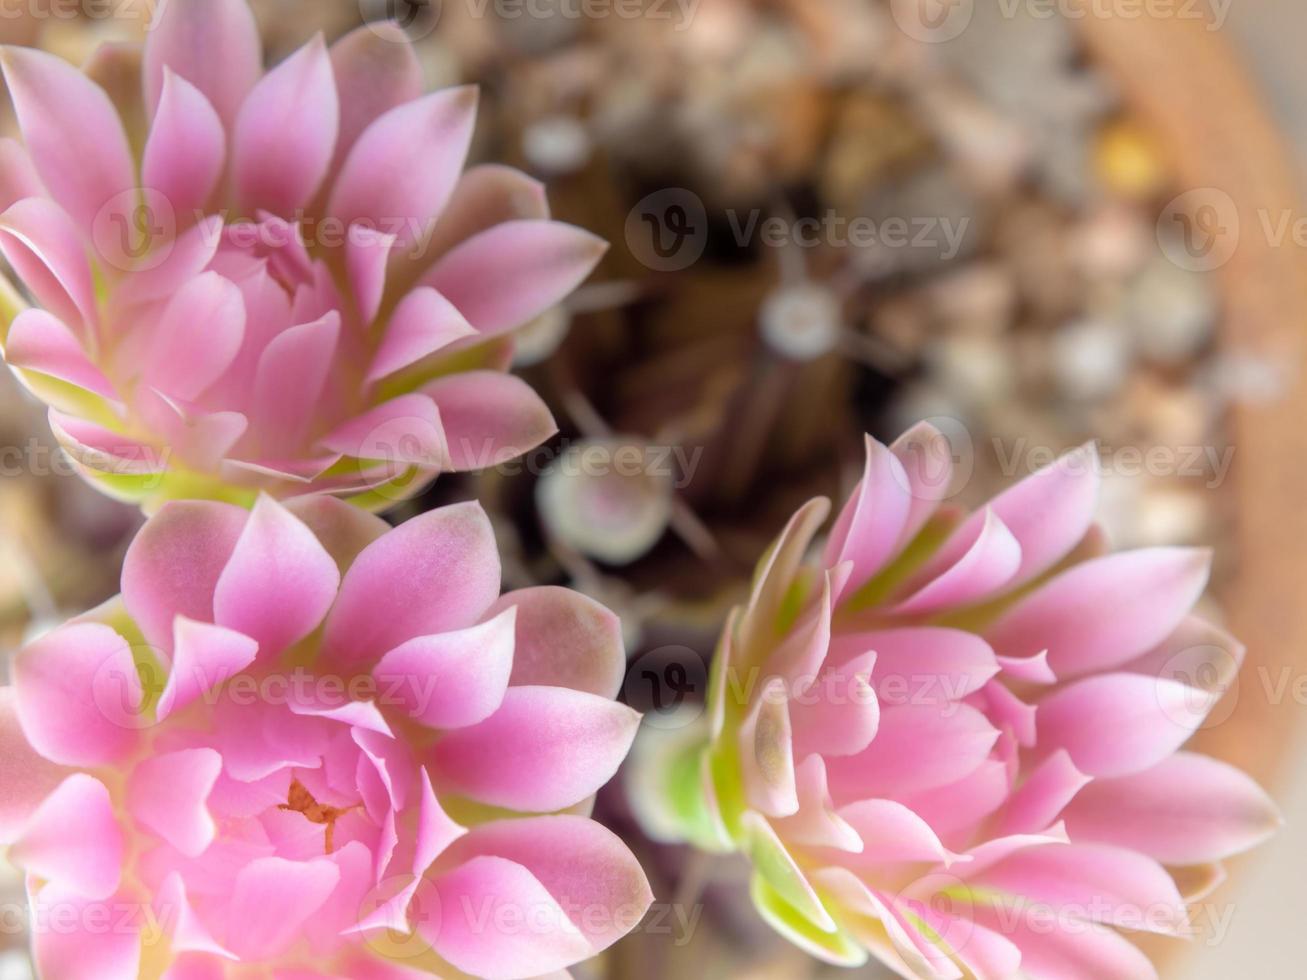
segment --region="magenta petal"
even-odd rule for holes
[[[208,623],[197,622],[179,614],[174,623],[173,658],[167,681],[157,703],[156,716],[160,722],[174,712],[182,709],[235,675],[254,661],[258,650],[256,641],[236,631]]]
[[[5,47],[0,60],[28,151],[50,194],[82,229],[92,229],[107,207],[115,206],[115,200],[135,186],[135,168],[119,116],[105,92],[74,67],[57,56],[30,48]]]
[[[345,159],[328,204],[328,213],[348,225],[360,222],[397,237],[397,249],[412,249],[420,253],[431,233],[431,224],[447,202],[461,173],[473,131],[477,98],[475,87],[445,89],[390,109],[365,128]]]
[[[183,854],[194,857],[203,852],[214,839],[216,832],[215,824],[205,805],[222,768],[222,757],[213,749],[197,748],[154,756],[141,762],[132,772],[128,785],[128,806],[133,818],[157,834]]]
[[[491,371],[468,371],[447,376],[427,385],[424,391],[439,409],[452,467],[458,471],[481,469],[519,457],[557,433],[557,426],[548,408],[534,389],[517,376]]]
[[[194,401],[219,379],[231,365],[240,349],[246,326],[246,312],[241,291],[235,284],[213,272],[206,272],[182,286],[169,302],[154,329],[143,373],[145,383],[182,401]]]
[[[408,639],[460,629],[477,622],[499,592],[500,566],[490,522],[479,505],[468,503],[439,508],[407,521],[364,549],[344,576],[337,601],[328,618],[323,642],[325,655],[335,663],[369,665]]]
[[[310,201],[324,178],[334,150],[339,122],[339,107],[333,72],[323,41],[319,36],[281,63],[256,84],[242,106],[234,130],[232,162],[233,182],[237,199],[244,211],[264,210],[287,218]]]
[[[57,628],[20,650],[13,663],[14,686],[18,694],[17,705],[22,728],[33,748],[55,763],[74,766],[113,765],[131,752],[136,745],[143,694],[140,678],[128,643],[109,627],[92,623],[74,623]]]
[[[610,780],[629,749],[639,724],[639,714],[606,698],[562,688],[510,686],[498,711],[480,724],[446,733],[433,749],[433,775],[440,786],[493,805],[538,812],[562,809],[583,800]]]
[[[380,697],[428,727],[449,729],[460,728],[481,722],[493,714],[502,703],[512,669],[516,612],[512,608],[487,622],[453,632],[416,637],[389,651],[371,672],[379,685]]]
[[[1238,769],[1217,760],[1181,751],[1151,768],[1127,777],[1094,780],[1072,802],[1066,814],[1068,829],[1075,839],[1098,841],[1137,850],[1169,865],[1192,865],[1223,859],[1251,848],[1265,839],[1282,823],[1275,806],[1257,784]]]
[[[1094,777],[1123,776],[1150,768],[1174,752],[1194,733],[1214,704],[1215,696],[1171,680],[1150,678],[1143,675],[1117,673],[1085,678],[1055,692],[1039,702],[1037,717],[1040,748],[1046,751],[1064,747],[1079,770]]]
[[[172,649],[174,618],[179,615],[203,622],[213,622],[213,595],[218,581],[249,518],[245,509],[218,502],[177,501],[166,504],[138,533],[125,556],[122,577],[122,593],[127,609],[151,644],[163,650]]]
[[[122,876],[125,841],[116,817],[108,789],[97,779],[84,773],[76,773],[67,777],[37,809],[27,829],[10,848],[10,858],[30,873],[56,883],[90,899],[105,900],[117,891]]]
[[[122,910],[136,908],[139,904],[126,895],[107,903],[81,895],[71,889],[53,882],[44,886],[32,898],[33,956],[38,976],[63,980],[138,980],[142,950],[139,919],[122,916]],[[66,922],[104,922],[106,918],[119,920],[119,928],[69,929]]]
[[[151,23],[145,48],[143,69],[147,104],[152,114],[161,100],[166,67],[190,81],[208,99],[230,131],[244,100],[263,72],[261,45],[257,24],[249,6],[241,0],[170,0],[159,6],[156,19]]]
[[[346,272],[360,321],[364,324],[370,324],[376,318],[384,297],[387,267],[396,236],[356,225],[349,229],[346,241]]]
[[[259,360],[256,373],[251,412],[257,426],[259,445],[265,457],[292,457],[301,451],[307,434],[321,408],[322,395],[335,361],[340,330],[340,314],[333,310],[314,322],[293,326],[283,331],[269,343]]]
[[[506,221],[474,236],[444,255],[424,278],[422,283],[434,287],[459,308],[468,321],[483,334],[497,334],[522,326],[566,297],[587,278],[607,249],[606,243],[591,234],[569,225],[548,221]]]
[[[1092,672],[1116,668],[1163,641],[1180,623],[1204,590],[1210,566],[1210,552],[1179,548],[1153,548],[1107,556],[1077,565],[1031,593],[1003,616],[985,635],[997,652],[1010,657],[1030,656],[1047,648],[1049,665],[1058,678],[1066,680]]]
[[[226,139],[222,122],[214,108],[197,88],[170,70],[166,70],[162,93],[142,162],[142,186],[159,193],[170,202],[182,226],[188,226],[202,214],[222,172],[225,163]]]
[[[282,953],[298,938],[302,926],[325,902],[338,882],[340,873],[336,864],[326,858],[302,862],[266,856],[252,861],[238,872],[231,897],[226,946],[243,959],[268,958]]]
[[[429,287],[418,287],[402,299],[391,316],[382,341],[369,369],[366,380],[371,382],[409,366],[456,341],[475,336],[477,332],[448,300]]]
[[[28,309],[19,314],[11,324],[5,346],[5,359],[14,367],[39,372],[68,382],[115,401],[118,396],[111,383],[86,354],[79,340],[67,326],[51,314],[39,309]]]
[[[491,606],[485,618],[498,615],[508,608],[516,609],[516,638],[510,683],[515,686],[547,686],[571,688],[609,698],[616,697],[626,674],[626,657],[620,621],[611,610],[579,592],[556,586],[540,586],[506,593]]]

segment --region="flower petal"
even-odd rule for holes
[[[607,249],[607,244],[588,232],[563,223],[548,221],[506,221],[479,233],[451,249],[423,279],[423,284],[432,286],[449,299],[482,334],[494,335],[522,326],[566,297],[589,276]]]
[[[1065,748],[1077,768],[1092,777],[1112,777],[1136,773],[1158,764],[1182,745],[1200,725],[1215,702],[1215,696],[1174,681],[1133,674],[1116,673],[1090,677],[1063,687],[1039,702],[1036,718],[1042,752]]]
[[[443,425],[452,467],[457,471],[482,469],[520,456],[544,442],[559,430],[551,413],[538,394],[521,378],[493,371],[468,371],[446,376],[426,386],[424,391],[438,407]]]
[[[424,90],[423,70],[408,38],[397,23],[373,22],[355,29],[332,44],[329,51],[340,100],[340,129],[331,172],[335,175],[362,132],[386,111],[419,98]]]
[[[277,857],[264,857],[253,860],[238,872],[231,896],[226,947],[243,959],[255,960],[273,957],[283,952],[298,938],[302,926],[326,901],[339,880],[340,870],[331,860],[324,858],[308,861],[295,861]]]
[[[152,114],[161,100],[166,67],[190,81],[207,99],[230,131],[247,96],[263,73],[263,61],[258,27],[250,7],[242,0],[169,0],[158,7],[158,12],[148,31],[144,59],[144,80],[147,103]]]
[[[334,310],[312,322],[292,326],[278,334],[266,347],[258,360],[250,410],[262,456],[272,458],[293,457],[301,453],[308,433],[322,402],[322,396],[336,357],[340,332],[340,313]]]
[[[214,108],[197,88],[169,69],[165,69],[162,93],[145,149],[142,165],[142,186],[158,193],[170,202],[178,217],[186,227],[203,212],[222,172],[225,163],[226,139],[222,122]]]
[[[182,401],[195,401],[228,370],[240,349],[245,330],[246,312],[241,291],[234,283],[213,272],[205,272],[182,286],[168,303],[154,329],[143,369],[143,382]]]
[[[125,839],[116,817],[108,789],[97,779],[85,773],[74,773],[66,778],[37,808],[29,825],[9,850],[9,856],[29,873],[54,882],[90,899],[104,900],[116,893],[122,877]]]
[[[143,694],[141,680],[128,643],[109,627],[92,623],[73,623],[57,628],[20,650],[12,664],[19,718],[30,745],[43,756],[59,764],[75,766],[111,765],[127,756],[136,745]]]
[[[423,250],[433,223],[449,198],[463,169],[476,117],[477,90],[469,86],[442,90],[398,106],[382,114],[362,132],[345,159],[328,205],[328,213],[348,226],[358,221],[397,236],[397,250]]]
[[[499,594],[500,564],[489,520],[479,505],[466,503],[436,509],[405,522],[364,549],[344,576],[337,601],[327,620],[323,646],[325,656],[336,663],[362,665],[375,663],[382,655],[410,638],[456,630],[476,623]]]
[[[902,538],[912,501],[908,477],[899,459],[878,441],[868,436],[865,440],[865,465],[862,479],[836,519],[826,546],[823,563],[828,568],[846,560],[854,563],[853,575],[845,586],[847,592],[854,591],[874,575],[895,554]]]
[[[404,368],[456,341],[476,335],[476,331],[453,305],[436,291],[428,287],[418,287],[402,299],[391,316],[382,341],[369,369],[366,380],[372,382]]]
[[[57,204],[45,198],[29,198],[16,202],[0,216],[0,249],[19,277],[40,303],[87,341],[91,336],[97,317],[92,275],[78,228]]]
[[[513,664],[516,611],[510,608],[487,622],[461,630],[413,638],[388,652],[371,672],[387,705],[399,707],[422,724],[433,728],[452,729],[474,725],[491,716],[502,703]]]
[[[0,54],[0,61],[29,154],[51,195],[81,229],[91,230],[104,209],[135,185],[135,169],[127,138],[115,108],[104,91],[73,66],[57,56],[31,48],[5,47]]]
[[[174,619],[179,615],[203,622],[213,622],[213,593],[248,519],[248,512],[230,504],[205,501],[170,501],[142,527],[126,553],[122,575],[122,592],[126,607],[150,644],[165,651],[172,648]]]
[[[255,85],[241,108],[235,126],[232,163],[233,185],[238,203],[245,212],[262,210],[288,218],[312,199],[325,176],[334,150],[339,124],[339,104],[331,64],[321,37],[317,37],[276,67]]]
[[[33,958],[38,976],[71,980],[138,980],[142,950],[141,934],[133,919],[120,923],[119,928],[68,929],[67,922],[103,922],[106,918],[122,920],[121,910],[137,908],[139,903],[124,895],[109,903],[87,897],[52,881],[33,896],[31,913]]]
[[[55,788],[66,774],[64,770],[37,753],[29,743],[21,727],[16,703],[17,693],[13,686],[2,686],[0,690],[0,846],[12,843],[27,824],[36,808]]]
[[[1210,565],[1209,551],[1179,548],[1153,548],[1111,555],[1079,564],[1041,586],[1001,617],[985,635],[997,652],[1009,657],[1031,656],[1047,649],[1050,669],[1063,680],[1118,667],[1164,640],[1178,626],[1200,596],[1206,584]]]
[[[1187,752],[1179,752],[1150,769],[1120,778],[1093,780],[1071,803],[1065,816],[1072,838],[1113,844],[1139,851],[1169,865],[1192,865],[1224,859],[1253,847],[1270,836],[1282,822],[1275,806],[1262,789],[1243,772],[1217,760]]]
[[[15,367],[45,374],[72,384],[115,401],[118,396],[111,382],[90,360],[77,337],[65,324],[49,313],[40,309],[28,309],[19,314],[11,324],[4,351],[6,360]]]
[[[202,853],[214,839],[217,827],[205,804],[222,769],[222,757],[211,748],[197,748],[153,756],[139,763],[129,777],[127,794],[128,806],[133,818],[157,834],[183,854],[194,857]]]
[[[574,590],[555,586],[542,586],[513,591],[501,596],[484,615],[488,619],[510,608],[516,609],[516,635],[510,684],[517,686],[549,686],[570,688],[608,698],[616,698],[626,674],[626,657],[620,621],[612,611],[598,602]]]
[[[159,721],[186,707],[198,698],[222,684],[254,661],[258,650],[257,641],[234,630],[211,624],[192,620],[179,614],[174,621],[174,639],[172,647],[172,662],[167,681],[157,703],[156,716]]]
[[[445,733],[432,750],[433,776],[441,787],[493,805],[538,812],[563,809],[586,798],[610,780],[629,749],[639,724],[639,715],[631,709],[598,696],[562,688],[510,686],[499,709],[481,724]]]

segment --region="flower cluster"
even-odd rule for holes
[[[1027,478],[970,516],[940,505],[951,482],[951,452],[942,434],[923,424],[888,448],[868,438],[864,477],[835,522],[818,561],[804,558],[828,511],[824,499],[798,511],[760,564],[748,603],[727,623],[713,667],[706,716],[642,744],[634,801],[653,835],[746,854],[753,864],[753,902],[772,926],[818,957],[853,966],[873,955],[905,977],[1156,977],[1150,961],[1118,929],[1180,935],[1187,925],[1185,903],[1215,887],[1221,860],[1264,839],[1279,820],[1264,792],[1237,769],[1179,748],[1201,724],[1241,663],[1243,649],[1233,638],[1190,613],[1208,578],[1208,553],[1167,547],[1109,555],[1092,521],[1099,475],[1091,445]]]
[[[540,184],[498,165],[464,168],[475,121],[476,90],[456,87],[423,96],[421,70],[401,31],[383,26],[362,27],[327,49],[319,37],[264,75],[257,25],[243,0],[172,0],[161,6],[142,53],[110,48],[87,67],[91,75],[140,76],[139,85],[104,88],[54,55],[10,47],[0,57],[24,140],[0,142],[0,249],[41,308],[25,309],[12,291],[6,298],[5,358],[51,407],[52,429],[86,474],[108,493],[155,509],[166,498],[218,498],[250,505],[261,490],[280,497],[327,490],[377,508],[416,491],[437,472],[490,466],[536,446],[555,431],[549,410],[526,384],[505,373],[515,329],[550,309],[590,273],[605,246],[586,232],[551,220]]]
[[[378,518],[328,496],[277,503],[263,496],[251,512],[220,502],[170,502],[140,531],[124,563],[121,597],[35,641],[17,655],[13,688],[0,689],[0,743],[6,774],[0,837],[28,876],[39,975],[60,980],[223,977],[227,968],[269,966],[298,977],[387,978],[462,972],[490,978],[531,977],[587,959],[636,925],[652,900],[642,871],[622,841],[587,816],[590,796],[613,775],[634,736],[639,715],[613,701],[625,668],[619,626],[611,612],[572,591],[545,587],[500,595],[499,562],[488,520],[474,503],[435,510],[392,530]]]

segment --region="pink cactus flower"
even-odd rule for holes
[[[835,522],[820,558],[804,560],[829,506],[814,500],[796,514],[760,565],[749,601],[727,624],[714,664],[705,714],[691,724],[639,743],[642,766],[633,767],[634,800],[651,834],[750,857],[754,904],[775,929],[823,960],[854,966],[873,956],[904,977],[998,979],[1019,976],[1068,980],[1154,978],[1156,969],[1124,932],[1186,933],[1186,904],[1219,881],[1219,861],[1262,841],[1279,823],[1274,805],[1246,775],[1228,765],[1181,749],[1233,678],[1244,653],[1236,640],[1190,613],[1208,578],[1208,553],[1164,547],[1108,555],[1092,520],[1099,480],[1096,450],[1088,445],[1027,478],[970,516],[940,504],[951,481],[952,454],[943,435],[923,424],[888,448],[869,438],[864,477]]]
[[[15,657],[12,687],[0,689],[0,839],[27,876],[37,970],[49,980],[184,980],[260,976],[293,980],[392,980],[432,976],[528,977],[559,971],[602,950],[636,925],[652,900],[646,878],[624,843],[586,815],[594,792],[612,776],[633,739],[639,715],[613,700],[625,670],[618,624],[608,609],[563,588],[536,588],[499,595],[500,568],[488,519],[474,503],[434,510],[397,527],[324,495],[278,503],[265,496],[250,511],[222,502],[171,502],[146,524],[124,561],[121,597],[37,639]]]
[[[265,74],[255,20],[243,0],[167,0],[141,52],[120,46],[103,49],[82,73],[51,54],[9,47],[0,56],[24,141],[0,140],[0,247],[38,307],[28,309],[12,287],[0,291],[5,357],[51,409],[52,428],[85,474],[106,491],[154,510],[167,498],[211,498],[251,504],[260,491],[283,498],[324,489],[378,507],[419,489],[436,473],[492,466],[536,446],[555,431],[551,414],[530,387],[507,373],[514,330],[549,310],[589,274],[605,248],[593,235],[549,219],[542,186],[519,172],[496,166],[464,167],[475,122],[476,90],[456,87],[424,95],[421,67],[399,29],[389,25],[364,26],[327,49],[318,37]]]

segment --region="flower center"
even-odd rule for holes
[[[362,805],[358,804],[343,808],[339,808],[322,804],[316,801],[308,789],[297,779],[293,779],[289,788],[287,804],[279,804],[278,809],[301,814],[312,823],[326,825],[324,852],[329,855],[334,849],[333,843],[335,822],[339,817]]]

